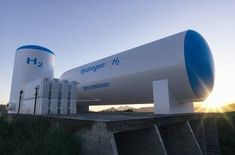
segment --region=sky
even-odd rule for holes
[[[190,29],[198,31],[207,41],[214,57],[216,72],[214,90],[205,103],[209,105],[214,104],[222,104],[235,102],[235,96],[234,92],[235,84],[235,15],[235,0],[196,0],[179,0],[175,1],[167,0],[66,0],[0,0],[0,104],[6,104],[9,99],[14,60],[15,50],[22,45],[31,44],[41,45],[50,49],[56,54],[55,77],[60,77],[61,74],[67,70],[126,50],[176,33]]]

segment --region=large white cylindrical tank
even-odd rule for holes
[[[201,101],[205,99],[212,90],[214,82],[214,64],[212,55],[207,43],[200,34],[192,30],[188,30],[138,47],[126,51],[82,66],[66,71],[61,77],[61,79],[73,80],[78,82],[78,103],[80,100],[80,104],[124,104],[149,103],[153,103],[153,81],[168,79],[169,83],[169,89],[173,92],[174,98],[182,102],[186,102]]]
[[[24,85],[28,83],[43,77],[53,78],[54,74],[54,66],[55,56],[53,52],[47,48],[35,45],[27,45],[19,47],[16,51],[13,73],[11,89],[10,100],[9,104],[13,104],[8,106],[11,108],[9,109],[15,112],[18,108],[19,100],[19,96],[20,96],[19,92],[23,89]],[[11,107],[15,107],[12,110]]]

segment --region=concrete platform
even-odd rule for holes
[[[74,115],[39,115],[35,117],[45,117],[51,119],[51,123],[55,123],[60,122],[69,130],[76,133],[81,137],[82,145],[81,149],[83,154],[94,155],[92,154],[101,155],[152,155],[156,154],[165,155],[185,154],[196,155],[215,155],[220,154],[216,123],[216,115],[212,114],[185,114],[163,115],[155,115],[151,113],[130,113],[109,112],[105,113],[82,113]]]

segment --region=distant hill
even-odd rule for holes
[[[102,112],[118,112],[131,110],[132,112],[135,108],[127,106],[121,106],[117,108],[112,107],[101,111]]]
[[[205,107],[198,106],[194,107],[196,112],[206,112],[204,111],[209,112],[228,112],[235,111],[235,103],[231,103],[233,104],[226,105],[216,108],[211,108],[209,109]]]
[[[235,103],[227,105],[226,105],[220,108],[224,111],[228,111],[227,112],[231,111],[235,111]]]
[[[144,107],[140,108],[135,110],[137,112],[154,112],[154,107]]]
[[[104,110],[101,112],[151,112],[155,111],[153,109],[153,107],[149,107],[135,108],[128,106],[121,106],[117,108],[112,107]]]
[[[130,109],[134,111],[135,109],[135,108],[128,106],[121,106],[116,109],[119,111],[121,111],[130,110]]]
[[[234,110],[235,110],[235,103],[231,104],[226,106],[226,107],[230,108]]]
[[[118,110],[113,107],[109,108],[101,111],[104,112],[117,112]]]
[[[134,108],[130,106],[121,106],[117,108],[112,107],[104,110],[101,112],[132,112],[130,111],[135,112],[154,112],[154,107],[146,107],[138,108]],[[228,112],[235,111],[235,103],[232,104],[226,105],[225,105],[221,107],[217,108],[211,108],[209,109],[205,107],[199,106],[195,106],[194,109],[195,107],[195,112]]]

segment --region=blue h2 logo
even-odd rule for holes
[[[27,64],[32,64],[37,66],[38,67],[43,68],[43,62],[40,61],[39,62],[37,58],[33,58],[33,59],[28,57],[27,60]]]

